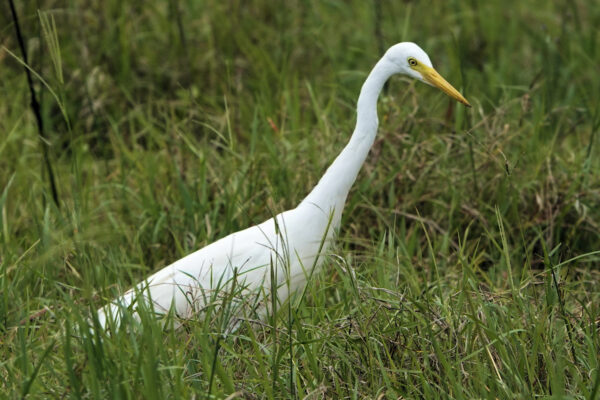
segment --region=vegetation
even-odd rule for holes
[[[170,0],[163,2],[46,0],[15,3],[47,139],[41,141],[8,2],[0,4],[0,390],[8,398],[350,398],[465,399],[600,398],[600,162],[597,133],[600,126],[600,3],[586,0],[466,1],[265,1]],[[211,309],[173,329],[174,316],[164,325],[144,312],[139,327],[132,321],[113,334],[83,329],[99,306],[155,270],[227,234],[257,223],[300,202],[344,145],[353,129],[356,98],[366,74],[388,46],[400,41],[417,41],[429,54],[438,70],[465,94],[474,107],[467,109],[427,86],[401,78],[392,79],[379,103],[380,125],[378,139],[350,195],[336,248],[309,284],[304,297],[282,305],[260,323],[249,315],[235,332],[228,332],[228,308]],[[54,172],[58,201],[54,203],[44,151]]]

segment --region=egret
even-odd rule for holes
[[[178,260],[147,278],[116,299],[98,310],[98,320],[104,329],[112,319],[118,326],[123,311],[128,308],[137,319],[137,307],[142,301],[158,314],[173,312],[183,319],[192,317],[196,311],[202,309],[207,301],[207,294],[224,288],[226,283],[236,279],[245,296],[251,297],[260,292],[264,296],[277,296],[277,301],[282,302],[299,289],[304,287],[310,275],[320,266],[340,224],[343,208],[350,189],[374,141],[378,127],[377,102],[380,93],[388,78],[397,74],[404,75],[438,88],[451,97],[469,107],[469,102],[433,68],[430,58],[417,44],[404,42],[393,45],[375,65],[362,86],[358,100],[356,125],[348,143],[327,170],[318,183],[296,208],[281,213],[257,225],[229,235],[201,249]]]

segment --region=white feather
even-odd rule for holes
[[[358,101],[356,126],[349,142],[328,169],[319,182],[298,207],[280,214],[260,224],[225,237],[177,261],[144,280],[120,297],[98,311],[98,317],[102,327],[106,326],[111,317],[118,326],[123,308],[131,307],[135,312],[136,304],[145,299],[157,313],[166,313],[173,309],[179,317],[190,318],[198,310],[202,309],[215,291],[223,290],[236,274],[237,280],[236,284],[243,288],[242,299],[256,298],[256,294],[270,295],[270,288],[274,287],[270,277],[275,276],[278,300],[282,302],[292,293],[306,284],[307,279],[321,263],[341,220],[341,214],[349,191],[374,141],[378,125],[377,110],[377,99],[387,79],[394,74],[402,74],[423,80],[421,76],[408,65],[408,58],[417,58],[430,67],[431,63],[426,53],[413,43],[401,43],[391,47],[375,66],[362,86]]]

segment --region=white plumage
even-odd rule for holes
[[[394,74],[404,74],[439,88],[454,98],[468,106],[468,102],[434,70],[426,53],[413,43],[400,43],[390,48],[374,67],[362,87],[358,101],[356,126],[349,142],[311,192],[296,208],[284,212],[260,224],[227,236],[177,261],[145,279],[116,300],[98,310],[98,318],[102,327],[106,327],[111,317],[118,326],[122,310],[128,306],[135,312],[136,304],[143,300],[158,313],[166,313],[172,310],[181,318],[191,318],[195,311],[202,309],[215,290],[227,290],[233,277],[237,277],[237,285],[244,288],[244,297],[265,300],[263,296],[269,296],[270,288],[276,285],[278,302],[286,300],[291,293],[304,286],[314,267],[319,267],[340,223],[341,214],[349,191],[373,143],[378,126],[377,111],[377,99],[387,79]],[[271,282],[272,275],[277,282]]]

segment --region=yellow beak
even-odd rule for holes
[[[469,107],[471,107],[470,103],[449,83],[433,68],[420,64],[417,70],[420,72],[426,82],[438,88],[444,92],[451,97]]]

